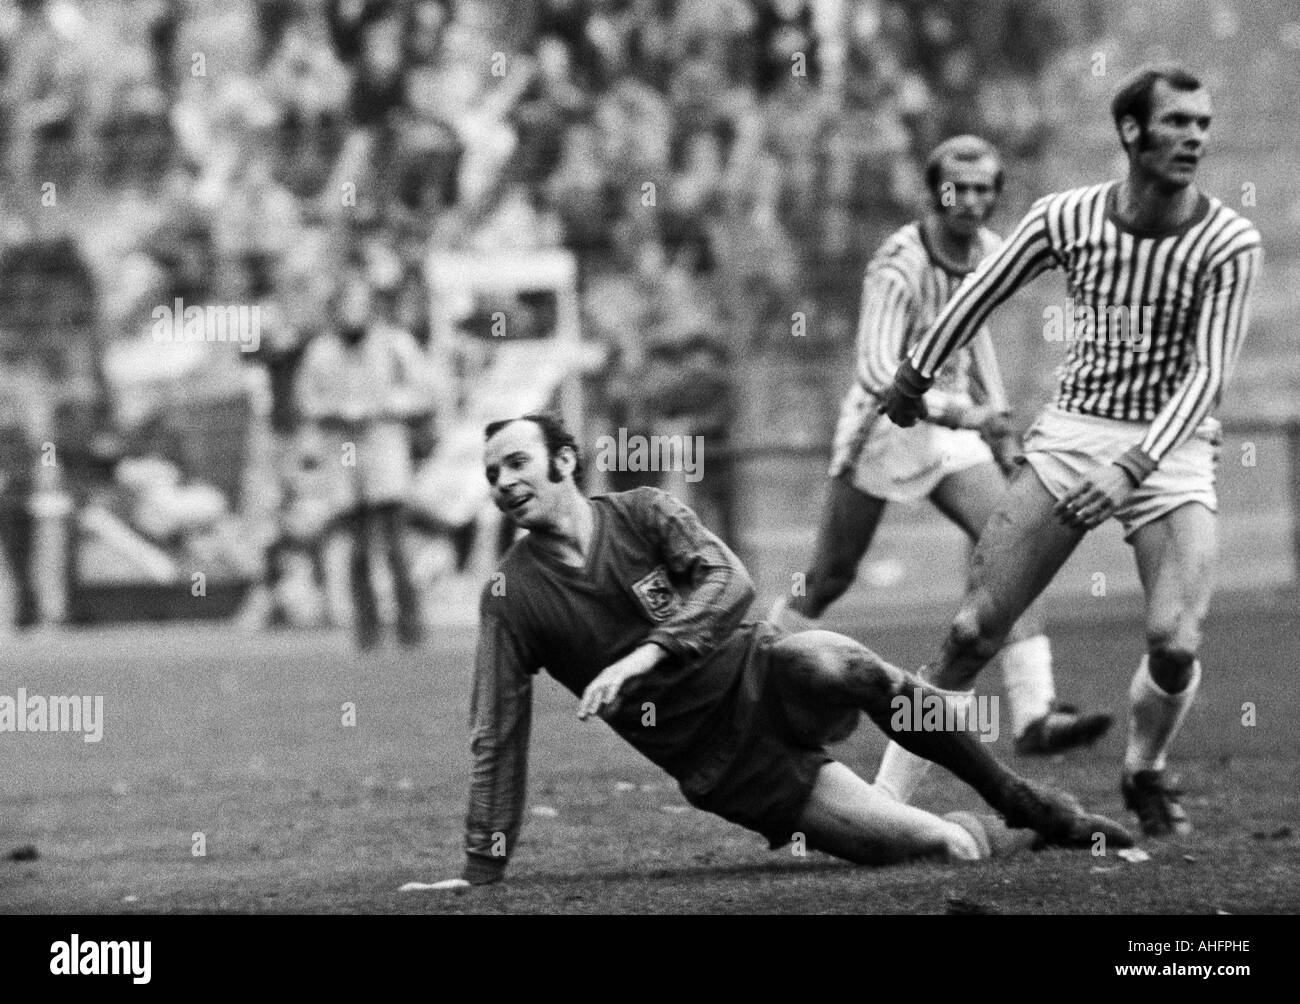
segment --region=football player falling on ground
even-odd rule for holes
[[[487,426],[486,471],[496,506],[516,525],[530,532],[514,544],[483,589],[471,715],[472,771],[466,829],[467,860],[462,877],[433,884],[440,889],[501,880],[518,838],[523,814],[533,675],[542,667],[578,697],[578,718],[602,717],[635,748],[675,778],[689,803],[765,835],[774,848],[803,837],[804,845],[862,864],[914,859],[973,860],[1029,842],[1008,828],[1033,829],[1046,844],[1094,847],[1099,834],[1118,848],[1132,844],[1131,835],[1110,820],[1085,812],[1072,797],[1033,784],[1004,767],[968,728],[894,731],[900,699],[943,707],[947,695],[894,667],[849,637],[822,630],[790,634],[767,622],[743,620],[755,592],[738,558],[678,500],[651,488],[588,497],[582,492],[583,466],[577,443],[556,418],[534,415]],[[881,793],[827,754],[823,744],[849,737],[862,713],[917,754],[934,759],[973,787],[1006,821],[963,813],[944,819]]]

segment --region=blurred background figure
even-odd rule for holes
[[[1163,46],[1245,80],[1254,131],[1227,136],[1210,163],[1224,192],[1248,180],[1277,205],[1261,224],[1278,275],[1295,266],[1290,243],[1300,211],[1275,165],[1298,140],[1293,67],[1300,31],[1287,0],[1214,0],[1215,17],[1112,0],[561,0],[0,0],[0,344],[53,382],[54,442],[72,442],[57,412],[114,416],[129,462],[152,454],[172,464],[179,488],[203,484],[222,493],[220,565],[234,576],[201,597],[184,589],[212,526],[158,539],[136,523],[134,492],[102,457],[84,469],[68,524],[70,616],[212,616],[255,599],[262,619],[278,619],[256,586],[270,546],[273,582],[303,592],[301,623],[319,622],[317,554],[338,464],[312,447],[293,412],[298,371],[335,322],[306,277],[333,278],[350,252],[365,258],[373,300],[369,326],[405,329],[438,384],[439,414],[414,424],[407,438],[415,467],[441,475],[459,464],[456,429],[474,408],[506,397],[542,367],[493,365],[525,351],[531,300],[554,289],[432,289],[434,262],[470,262],[462,273],[539,274],[561,257],[579,310],[565,322],[606,361],[579,378],[585,440],[610,433],[703,435],[706,474],[684,490],[770,589],[806,550],[803,487],[818,471],[851,366],[858,277],[876,245],[912,217],[924,152],[956,132],[985,134],[1008,154],[1010,215],[1064,180],[1107,176],[1113,156],[1110,123],[1094,113],[1118,72]],[[1243,414],[1288,417],[1300,371],[1286,334],[1296,284],[1265,285],[1233,395]],[[151,337],[154,310],[182,306],[258,306],[266,329],[257,352],[199,339],[161,344]],[[1042,336],[1041,306],[1030,294],[1009,304],[1005,375],[1013,401],[1046,394],[1058,353]],[[477,530],[472,498],[455,508],[455,526],[429,528],[420,567],[444,569],[442,537],[454,535],[453,576],[467,574]],[[613,470],[608,485],[665,484],[664,471]],[[920,569],[904,582],[917,600],[951,570]],[[501,312],[509,337],[472,327]],[[443,573],[421,576],[434,591]]]
[[[432,393],[425,362],[411,334],[378,317],[371,277],[355,262],[341,277],[331,306],[330,328],[308,346],[297,378],[301,415],[321,433],[319,448],[321,470],[331,478],[338,522],[351,540],[350,580],[355,637],[361,650],[373,649],[380,640],[380,606],[370,560],[373,547],[383,553],[397,609],[397,636],[404,645],[417,645],[423,634],[422,616],[403,536],[403,506],[412,478],[411,424],[429,413]]]
[[[37,491],[43,444],[47,443],[51,425],[49,380],[34,364],[9,357],[0,360],[0,540],[14,597],[12,613],[0,614],[0,623],[11,623],[18,629],[30,628],[39,622],[41,614],[35,560],[36,520],[32,505]],[[48,456],[52,451],[47,447],[44,452]]]

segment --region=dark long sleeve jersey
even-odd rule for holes
[[[728,645],[754,597],[751,579],[738,558],[680,502],[658,489],[643,488],[593,497],[593,536],[585,568],[567,567],[524,537],[512,547],[482,591],[471,719],[472,778],[466,826],[466,849],[471,859],[492,858],[501,865],[514,849],[524,806],[533,674],[543,668],[574,694],[579,696],[601,671],[642,644],[656,643],[670,654],[651,671],[629,682],[610,725],[648,758],[675,776],[709,733],[738,677],[743,660],[731,657],[738,644]]]

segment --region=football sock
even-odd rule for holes
[[[1165,767],[1167,749],[1191,706],[1198,688],[1201,672],[1199,660],[1193,662],[1191,678],[1182,692],[1171,694],[1162,689],[1149,674],[1148,657],[1144,655],[1134,676],[1129,691],[1131,706],[1129,737],[1125,758],[1125,769],[1130,772],[1147,769],[1161,770]]]
[[[916,789],[929,771],[932,761],[902,747],[895,741],[891,741],[886,748],[874,784],[901,803],[909,804]],[[968,715],[974,715],[974,692],[947,691],[934,688],[949,702],[964,701],[969,704]]]
[[[820,628],[822,623],[817,619],[808,617],[793,609],[790,605],[788,597],[781,597],[775,601],[765,620],[793,633]]]
[[[1050,642],[1044,634],[1009,643],[1001,652],[1003,678],[1009,702],[1014,736],[1019,737],[1029,723],[1047,714],[1055,697]]]

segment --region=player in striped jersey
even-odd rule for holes
[[[998,464],[1009,470],[1014,447],[1006,396],[988,328],[981,328],[970,345],[949,356],[926,395],[927,421],[903,430],[879,415],[880,395],[889,387],[897,367],[978,262],[996,250],[1001,240],[985,226],[1003,186],[1003,169],[996,149],[976,136],[956,136],[940,144],[928,157],[924,176],[933,202],[922,218],[903,227],[886,240],[870,263],[864,280],[858,334],[857,379],[844,399],[835,439],[827,497],[820,520],[815,554],[800,594],[778,600],[768,618],[796,631],[818,626],[816,620],[850,585],[889,503],[927,499],[974,540],[992,514],[1007,485]],[[1032,609],[1016,622],[1001,655],[1017,752],[1054,753],[1094,741],[1110,726],[1110,716],[1083,713],[1055,702],[1050,646]],[[909,771],[897,769],[895,760],[912,756],[892,745],[877,780],[903,802],[910,800]]]
[[[1114,516],[1122,522],[1145,590],[1147,650],[1130,685],[1130,727],[1121,788],[1147,835],[1187,834],[1192,827],[1165,778],[1167,751],[1195,696],[1202,671],[1197,656],[1217,552],[1217,502],[1213,483],[1221,431],[1211,414],[1241,347],[1248,323],[1250,295],[1261,257],[1261,237],[1249,221],[1193,184],[1212,120],[1210,97],[1197,78],[1177,66],[1144,67],[1125,82],[1112,101],[1112,114],[1130,165],[1125,179],[1053,194],[1038,201],[999,251],[982,263],[901,365],[881,409],[898,425],[909,428],[926,412],[925,393],[949,357],[972,339],[997,305],[1049,267],[1064,270],[1070,294],[1071,338],[1054,403],[1044,410],[1025,439],[1023,468],[980,540],[966,598],[929,678],[944,689],[967,688],[1019,616],[1059,570],[1087,531]],[[1048,338],[1062,335],[1060,324],[1044,330]]]

